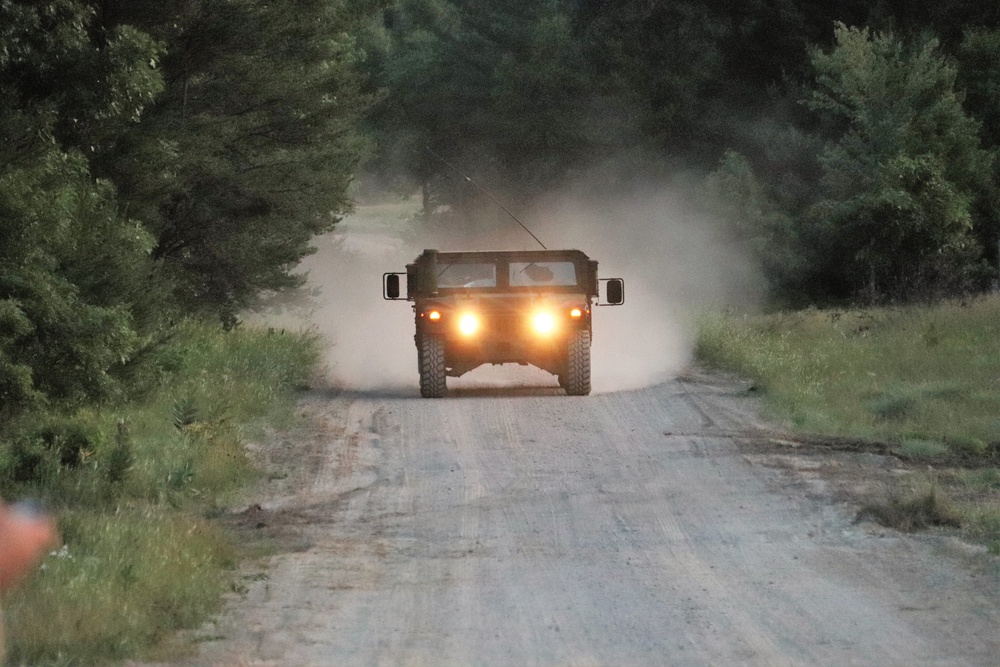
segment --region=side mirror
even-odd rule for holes
[[[396,273],[386,273],[383,277],[384,281],[383,288],[383,298],[389,300],[396,300],[400,298],[401,291],[400,288],[400,274]]]
[[[621,279],[610,279],[607,283],[607,300],[610,305],[620,305],[624,303],[624,281]]]
[[[605,290],[605,301],[597,304],[601,306],[609,306],[622,305],[624,302],[624,281],[619,278],[613,278],[611,279],[601,279],[600,282],[606,283]]]

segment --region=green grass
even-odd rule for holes
[[[7,610],[9,631],[13,639],[12,660],[32,664],[93,664],[102,660],[140,655],[179,628],[192,628],[218,607],[226,578],[224,571],[234,563],[234,551],[212,525],[195,517],[161,508],[125,509],[114,513],[97,513],[85,510],[63,511],[59,521],[67,546],[45,561],[44,568],[11,603]]]
[[[239,555],[222,530],[206,518],[217,515],[257,473],[244,452],[247,440],[264,437],[269,429],[288,427],[294,419],[294,390],[306,385],[320,356],[315,339],[305,335],[290,335],[246,328],[225,333],[213,326],[191,322],[180,326],[169,347],[161,351],[154,365],[160,377],[142,402],[91,407],[68,413],[37,414],[4,431],[0,445],[0,487],[5,498],[33,497],[42,499],[56,514],[65,547],[46,559],[42,571],[5,599],[10,658],[18,664],[89,665],[149,654],[177,629],[197,627],[219,605],[222,594],[233,586],[226,573]]]
[[[852,311],[808,311],[751,318],[707,317],[702,320],[697,347],[698,357],[707,364],[736,371],[754,380],[762,391],[768,412],[798,430],[892,440],[937,441],[964,452],[984,453],[989,443],[1000,441],[1000,298],[991,297],[930,307]]]
[[[916,480],[932,491],[907,489],[870,509],[870,513],[885,524],[907,529],[937,525],[960,526],[964,534],[1000,552],[1000,381],[1000,295],[929,306],[859,310],[816,310],[749,317],[711,315],[702,318],[697,345],[697,355],[704,364],[737,372],[755,382],[766,416],[791,429],[806,433],[858,437],[887,442],[899,459],[934,466],[933,472]]]
[[[924,460],[941,458],[948,454],[949,450],[948,446],[939,441],[933,440],[924,440],[908,438],[902,441],[897,447],[893,448],[893,453],[905,459],[916,460]]]

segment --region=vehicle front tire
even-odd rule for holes
[[[420,388],[421,396],[425,398],[441,398],[445,396],[447,390],[446,383],[445,346],[443,338],[436,336],[422,336],[418,350],[418,362],[420,378]]]
[[[581,330],[573,333],[568,343],[566,366],[565,374],[559,380],[568,395],[582,396],[590,394],[591,388],[591,364],[590,360],[591,334],[589,330]]]

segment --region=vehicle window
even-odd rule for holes
[[[437,267],[438,272],[437,281],[438,288],[459,288],[496,287],[496,265],[492,263],[459,263],[443,264],[439,263]]]
[[[549,262],[513,262],[509,264],[510,274],[509,282],[511,286],[534,286],[538,285],[553,286],[572,286],[577,284],[576,270],[574,263],[563,261],[553,261]]]

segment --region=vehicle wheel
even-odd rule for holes
[[[581,330],[574,333],[569,340],[568,345],[565,376],[560,379],[568,395],[588,395],[591,390],[591,368],[590,359],[591,335],[589,330]]]
[[[436,336],[422,336],[418,353],[418,360],[420,379],[420,388],[421,396],[427,398],[440,398],[445,396],[446,388],[445,346],[443,338]]]

